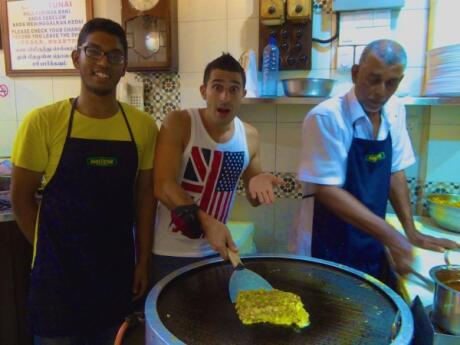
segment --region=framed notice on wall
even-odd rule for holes
[[[87,20],[92,18],[92,0],[0,0],[1,21],[2,25],[1,30],[6,72],[7,76],[40,76],[73,75],[78,74],[72,63],[71,56],[72,50],[76,49],[78,35],[81,28]]]

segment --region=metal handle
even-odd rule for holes
[[[434,283],[428,278],[427,278],[421,274],[416,271],[412,269],[411,272],[412,274],[425,283],[425,285],[431,289],[434,289]]]
[[[454,249],[446,250],[444,253],[444,260],[447,265],[452,265],[452,263],[450,261],[449,256],[450,252],[460,252],[460,248],[456,248],[458,249]]]

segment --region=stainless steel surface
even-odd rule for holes
[[[203,344],[278,344],[279,337],[285,340],[282,344],[304,344],[307,336],[310,344],[331,344],[337,341],[337,331],[342,332],[341,343],[355,343],[352,339],[362,344],[376,344],[374,330],[380,337],[378,343],[389,344],[387,336],[376,329],[384,324],[392,328],[393,321],[400,320],[400,326],[396,337],[390,344],[410,344],[413,333],[413,319],[409,308],[400,296],[379,281],[361,272],[345,266],[323,260],[300,256],[274,254],[250,256],[244,258],[247,265],[270,280],[274,287],[292,291],[303,296],[313,324],[298,333],[284,328],[265,326],[244,327],[238,320],[232,304],[225,305],[213,303],[211,297],[203,298],[203,289],[208,297],[210,285],[220,301],[224,300],[220,295],[230,274],[227,266],[220,258],[209,259],[187,266],[173,272],[157,283],[148,295],[145,308],[146,322],[146,344],[184,344],[184,333],[196,339],[186,343]],[[391,306],[392,313],[388,314],[385,306]],[[220,324],[218,334],[213,322]],[[189,320],[185,314],[198,316]],[[222,320],[222,309],[228,310]],[[209,341],[198,340],[197,336],[204,337]],[[177,330],[182,335],[177,335],[171,329]],[[315,275],[320,271],[324,272],[322,276]],[[232,337],[240,341],[232,341]],[[188,308],[184,315],[184,308]],[[378,298],[381,304],[376,303]],[[230,328],[232,335],[228,334]]]
[[[433,340],[432,344],[435,345],[456,345],[460,344],[460,336],[455,335],[447,334],[438,328],[437,329],[436,325],[431,324],[431,329],[433,333]],[[431,321],[432,309],[433,307],[434,306],[430,305],[426,307],[425,308],[426,317]]]
[[[427,200],[429,208],[429,214],[437,224],[446,229],[457,232],[460,232],[460,207],[456,207],[443,204],[435,200],[441,200],[447,202],[460,202],[460,194],[432,194],[427,196]]]
[[[443,265],[434,267],[430,271],[430,275],[435,283],[435,291],[433,305],[432,321],[443,330],[455,335],[460,335],[460,291],[453,288],[448,285],[454,282],[460,282],[460,265]]]
[[[11,176],[9,175],[0,175],[0,192],[5,191],[6,191],[10,190]]]
[[[13,214],[12,210],[8,210],[4,211],[0,211],[0,222],[6,222],[15,220],[14,214]]]
[[[289,97],[328,97],[332,90],[335,81],[333,79],[313,78],[292,78],[288,79],[283,79],[282,83],[285,95]]]
[[[243,104],[312,104],[312,105],[317,104],[327,99],[326,97],[258,97],[245,97],[242,101]],[[401,102],[406,105],[421,105],[425,106],[438,105],[460,105],[460,97],[412,97],[409,96],[405,97],[400,97]]]

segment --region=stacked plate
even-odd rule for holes
[[[425,96],[460,96],[460,83],[458,82],[460,79],[460,43],[431,50],[428,53],[428,57],[427,76],[425,92]]]

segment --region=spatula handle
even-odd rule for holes
[[[243,266],[243,264],[238,253],[239,252],[235,252],[229,249],[227,249],[227,251],[228,257],[234,268],[236,268],[240,265]]]

